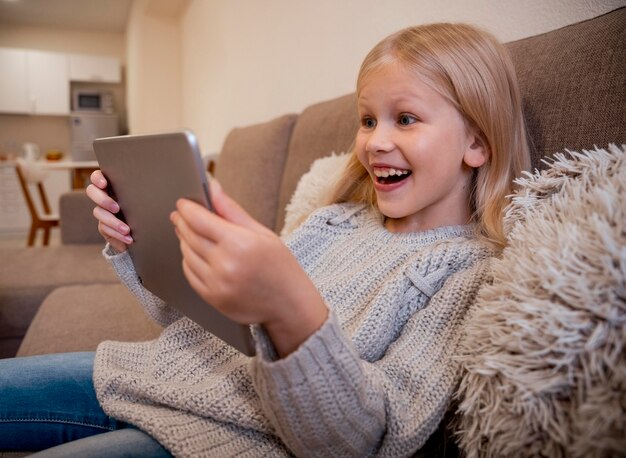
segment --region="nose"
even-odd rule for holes
[[[366,144],[366,151],[369,153],[383,153],[391,151],[394,146],[391,129],[380,122],[379,124],[370,131]]]

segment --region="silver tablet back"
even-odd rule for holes
[[[249,327],[232,321],[206,303],[191,287],[184,276],[182,266],[182,256],[177,238],[169,216],[179,198],[188,198],[211,209],[207,178],[195,136],[188,131],[161,134],[135,135],[97,139],[94,143],[94,148],[100,168],[109,182],[111,194],[120,205],[122,217],[130,227],[134,243],[130,245],[129,251],[140,279],[145,288],[222,340],[247,355],[254,355],[254,349]]]

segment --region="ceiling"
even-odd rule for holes
[[[0,0],[0,24],[6,24],[26,26],[41,26],[113,32],[124,32],[130,11],[132,0]]]

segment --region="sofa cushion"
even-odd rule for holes
[[[63,245],[72,244],[103,244],[103,237],[99,234],[97,221],[93,215],[94,203],[87,196],[84,190],[66,192],[61,195],[59,203],[61,220],[60,224],[61,240]]]
[[[132,341],[146,341],[156,338],[163,329],[147,317],[141,306],[124,285],[116,284],[94,284],[58,288],[45,299],[31,324],[18,352],[18,356],[26,356],[51,353],[95,350],[98,344],[105,340]]]
[[[44,298],[57,287],[68,285],[98,282],[116,283],[119,281],[115,273],[104,259],[101,253],[103,245],[64,245],[47,247],[6,249],[2,249],[2,261],[0,265],[0,347],[3,339],[13,339],[13,346],[23,335]],[[2,350],[1,357],[14,356],[9,351]]]
[[[220,182],[224,190],[258,221],[271,229],[275,228],[276,213],[278,204],[277,199],[283,173],[289,140],[297,115],[286,115],[268,122],[242,128],[236,128],[231,131],[225,140],[222,151],[217,160],[215,176]]]
[[[289,203],[286,207],[285,219],[285,223],[281,230],[280,234],[283,238],[295,230],[312,212],[328,203],[328,199],[330,192],[341,177],[341,173],[348,161],[350,154],[338,154],[340,155],[332,154],[329,156],[317,159],[312,164],[310,170],[301,177],[298,183]]]
[[[493,264],[493,283],[483,287],[466,330],[461,361],[465,369],[460,390],[460,443],[468,457],[485,456],[623,456],[626,446],[624,431],[626,388],[626,248],[626,151],[612,145],[609,151],[597,150],[569,156],[560,155],[550,168],[519,181],[521,186],[508,209],[505,220],[509,245]]]
[[[626,142],[626,112],[624,105],[626,96],[626,7],[604,15],[553,31],[507,44],[515,65],[522,93],[526,121],[534,149],[532,161],[533,166],[541,169],[546,167],[539,159],[567,148],[574,150],[590,149],[596,145],[619,144]]]
[[[277,233],[282,229],[285,217],[285,208],[291,197],[301,176],[308,170],[315,159],[328,155],[332,152],[346,152],[350,150],[358,128],[358,118],[355,95],[353,94],[313,105],[305,109],[300,115],[293,130],[289,147],[289,153],[285,166],[285,172],[282,178],[278,203],[278,211],[275,224]]]

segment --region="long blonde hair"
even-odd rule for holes
[[[357,96],[365,78],[374,71],[392,62],[399,63],[417,74],[423,81],[453,104],[463,117],[468,127],[476,130],[489,151],[489,160],[475,172],[471,201],[472,214],[480,235],[498,246],[505,246],[505,239],[502,223],[503,212],[513,188],[513,179],[530,166],[529,150],[517,79],[511,59],[505,47],[491,34],[466,24],[438,23],[407,28],[387,37],[372,49],[363,62],[357,79]],[[331,194],[331,202],[365,202],[375,205],[376,200],[373,183],[353,152],[342,177]]]

